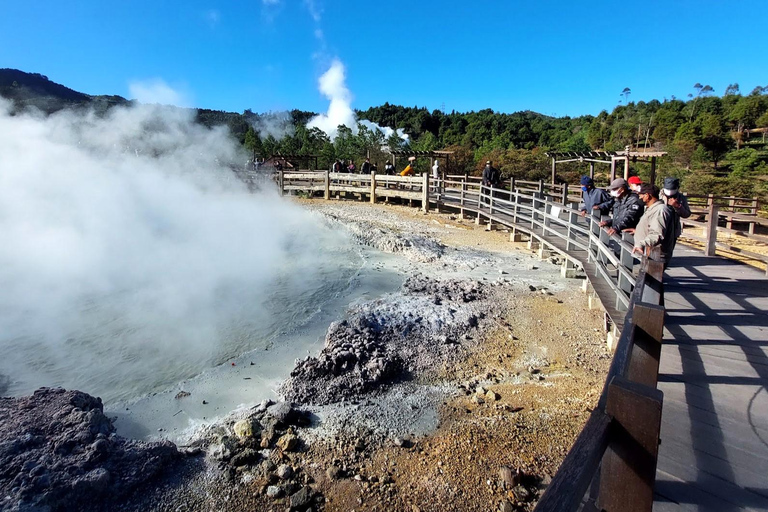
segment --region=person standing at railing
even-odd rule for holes
[[[366,158],[364,162],[361,164],[360,171],[361,174],[368,175],[371,173],[371,166],[370,159]]]
[[[439,193],[439,188],[437,184],[440,178],[440,169],[439,162],[436,158],[432,167],[432,178],[434,184],[432,188],[433,192]]]
[[[639,192],[640,185],[642,184],[642,180],[637,176],[631,176],[627,181],[630,191],[636,194]]]
[[[664,187],[660,194],[660,199],[674,210],[675,232],[675,241],[682,233],[682,223],[681,218],[687,218],[691,216],[691,212],[687,199],[679,190],[679,179],[671,177],[664,178]]]
[[[580,209],[580,214],[586,218],[588,211],[591,216],[595,210],[599,210],[600,215],[607,215],[613,203],[611,196],[604,189],[595,188],[593,179],[588,176],[582,176],[580,183],[581,184],[584,207]]]
[[[395,168],[393,164],[389,162],[388,161],[385,165],[385,174],[388,175],[394,175],[395,173]]]
[[[648,248],[660,246],[662,260],[665,270],[669,263],[676,242],[674,220],[674,210],[659,199],[659,191],[658,187],[644,182],[640,187],[639,197],[645,203],[645,211],[638,224],[635,231],[633,252],[641,254]]]
[[[638,196],[629,190],[627,182],[622,178],[618,178],[612,182],[608,188],[610,194],[613,199],[612,214],[612,218],[599,223],[600,227],[607,227],[607,233],[612,236],[626,230],[632,230],[637,226],[644,211],[644,205],[642,200]]]
[[[490,160],[486,162],[486,164],[482,176],[482,182],[483,192],[490,194],[490,190],[485,190],[485,188],[489,188],[491,187],[496,188],[500,187],[501,182],[499,170],[493,167]]]

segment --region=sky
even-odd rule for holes
[[[353,108],[362,109],[386,103],[462,112],[489,108],[499,112],[533,111],[556,116],[575,116],[610,111],[621,101],[621,90],[631,88],[630,101],[687,97],[695,83],[712,86],[719,96],[730,83],[738,83],[745,95],[756,86],[768,86],[768,54],[760,48],[768,21],[764,0],[739,6],[727,0],[650,0],[645,2],[480,0],[475,2],[391,0],[384,2],[357,0],[252,0],[235,2],[139,0],[116,2],[81,0],[76,2],[0,0],[0,66],[44,74],[54,81],[88,94],[117,94],[131,99],[240,112],[249,109],[258,112],[298,109],[325,113],[330,99],[319,90],[319,79],[337,62],[342,64]]]

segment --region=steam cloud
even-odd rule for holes
[[[0,99],[0,254],[0,385],[14,393],[26,393],[40,385],[67,385],[100,394],[107,400],[176,382],[244,351],[243,346],[223,345],[220,340],[245,336],[246,328],[233,335],[233,322],[269,323],[270,290],[276,279],[281,280],[281,293],[292,286],[300,288],[313,278],[313,265],[332,243],[319,232],[313,216],[270,193],[249,194],[224,164],[245,161],[226,129],[209,129],[193,123],[190,110],[146,105],[113,109],[103,117],[60,112],[47,118],[30,114],[9,116],[9,104]],[[299,264],[298,278],[288,271]]]
[[[394,130],[388,127],[382,127],[367,120],[357,120],[357,116],[351,106],[353,96],[345,84],[346,76],[345,67],[340,60],[334,59],[330,67],[319,79],[319,91],[330,100],[328,111],[324,114],[320,114],[311,119],[307,124],[308,128],[317,127],[327,134],[331,139],[335,139],[340,124],[349,127],[356,135],[358,131],[358,123],[372,130],[380,130],[387,139],[395,133],[399,137],[407,142],[408,138],[403,129]]]

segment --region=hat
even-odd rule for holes
[[[675,190],[675,191],[679,189],[679,179],[672,177],[666,177],[664,180],[663,184],[663,188],[669,190]]]
[[[625,188],[627,186],[627,182],[622,178],[618,178],[614,180],[613,180],[609,186],[609,190],[616,190],[621,188]]]
[[[632,176],[627,180],[629,185],[637,185],[642,184],[642,180],[637,176]]]
[[[580,184],[583,186],[592,186],[594,185],[594,181],[588,176],[585,175],[581,177]]]
[[[412,156],[407,159],[411,162],[412,162],[416,160],[416,157],[414,156]]]
[[[489,159],[487,162],[486,160],[486,165],[491,165],[491,161]]]
[[[642,183],[639,190],[638,194],[651,194],[654,198],[658,199],[659,195],[659,189],[655,186],[649,183]]]

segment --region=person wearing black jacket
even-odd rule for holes
[[[613,199],[612,214],[612,218],[598,223],[602,227],[607,227],[607,233],[610,235],[616,234],[626,230],[633,230],[637,225],[644,212],[644,205],[639,196],[631,192],[628,187],[627,182],[621,178],[613,180],[608,189]]]
[[[360,173],[363,174],[370,174],[371,170],[370,158],[366,158],[364,163],[361,165],[360,169]]]

